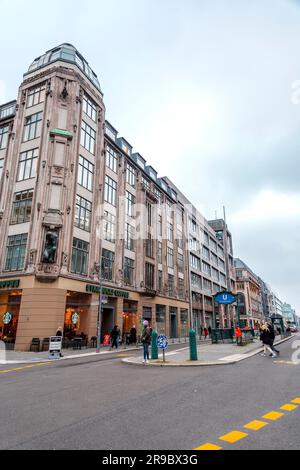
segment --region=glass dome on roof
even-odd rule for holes
[[[29,67],[27,74],[46,66],[49,64],[59,60],[60,61],[76,64],[86,76],[87,76],[97,89],[101,90],[99,81],[96,74],[93,71],[87,62],[83,57],[76,49],[72,44],[65,43],[48,51],[43,55],[35,59],[33,63]]]

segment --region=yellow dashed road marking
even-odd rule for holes
[[[4,370],[0,370],[0,374],[3,374],[13,372],[17,372],[30,368],[43,366],[51,364],[51,362],[46,362],[44,363],[36,363],[29,365],[24,366],[10,369]]]
[[[214,451],[221,450],[222,448],[222,447],[209,443],[207,443],[203,445],[194,449],[194,450],[207,451]]]
[[[244,428],[257,431],[269,424],[269,423],[262,421],[259,420],[255,420],[248,423],[249,424],[244,425]]]
[[[293,411],[293,410],[298,408],[298,406],[296,405],[290,404],[286,404],[280,407],[280,409],[287,411]]]
[[[290,401],[293,403],[300,404],[300,398],[296,398]]]
[[[219,439],[230,443],[234,443],[248,436],[248,434],[238,431],[233,431],[229,433],[218,438]]]
[[[261,417],[267,419],[268,419],[272,421],[273,421],[277,420],[283,416],[284,416],[284,413],[273,411],[274,412],[270,412],[263,416]]]

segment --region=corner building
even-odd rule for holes
[[[143,319],[148,319],[153,327],[172,337],[187,336],[189,325],[189,291],[185,239],[177,240],[177,235],[185,232],[185,208],[178,202],[176,193],[138,153],[133,153],[131,145],[105,120],[105,108],[98,78],[81,54],[71,44],[64,44],[48,51],[34,61],[25,74],[16,100],[0,107],[0,338],[17,350],[28,350],[33,337],[43,338],[55,334],[57,326],[64,326],[65,333],[79,334],[83,332],[89,339],[96,335],[99,300],[99,271],[102,279],[105,302],[103,306],[102,337],[116,324],[120,325],[123,335],[127,335],[134,324],[140,332]],[[147,236],[136,238],[137,224],[136,203],[146,207],[142,227]],[[10,321],[5,324],[5,313],[10,313]],[[74,324],[74,312],[78,320]]]

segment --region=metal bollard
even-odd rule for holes
[[[195,330],[191,329],[189,333],[190,352],[190,360],[193,361],[198,360],[197,347],[196,334]]]
[[[157,341],[158,333],[154,330],[152,331],[151,340],[151,359],[154,360],[158,359],[158,352]]]

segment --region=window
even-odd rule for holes
[[[202,266],[203,272],[209,275],[211,275],[211,272],[210,265],[203,261],[202,262]]]
[[[161,292],[163,291],[163,272],[159,270],[158,273],[158,291]]]
[[[161,205],[162,201],[162,195],[160,191],[156,188],[154,188],[154,193],[157,199],[158,204]]]
[[[191,253],[190,259],[191,267],[200,271],[201,269],[200,259],[194,255],[192,254]]]
[[[210,245],[215,252],[217,252],[217,244],[211,237],[210,239]]]
[[[130,216],[128,217],[132,217],[134,216],[133,211],[133,207],[135,203],[135,197],[128,191],[126,191],[126,215]]]
[[[172,250],[169,246],[167,249],[167,266],[170,268],[174,268],[174,257],[173,248]]]
[[[89,243],[86,242],[78,239],[77,238],[73,238],[72,263],[71,270],[71,271],[76,274],[87,274],[88,257],[89,249]]]
[[[225,262],[219,258],[220,269],[221,268],[224,272],[225,270]]]
[[[9,126],[3,126],[1,127],[0,128],[0,149],[3,149],[7,147],[8,136]]]
[[[174,276],[169,274],[168,277],[168,295],[170,296],[174,296]]]
[[[136,177],[136,173],[134,167],[127,163],[126,172],[126,182],[133,187],[135,186]]]
[[[127,285],[133,285],[134,271],[134,260],[124,257],[124,283]]]
[[[142,177],[142,185],[148,190],[150,190],[150,181],[148,180],[144,177]]]
[[[0,159],[0,181],[2,176],[4,165],[4,159]]]
[[[78,184],[79,184],[90,191],[94,190],[93,189],[93,183],[94,165],[88,161],[88,160],[81,156],[79,156],[78,178]]]
[[[83,121],[82,120],[81,129],[81,140],[80,142],[82,146],[92,154],[94,155],[95,153],[95,146],[96,132],[88,125]]]
[[[104,239],[113,243],[115,242],[116,234],[116,217],[112,214],[107,211],[104,211]]]
[[[152,264],[148,263],[146,263],[145,266],[145,287],[149,289],[154,289],[154,267]]]
[[[15,193],[14,196],[11,219],[11,224],[17,224],[31,221],[30,220],[31,212],[32,208],[33,190],[22,191]]]
[[[185,299],[185,290],[184,279],[178,278],[178,294],[180,299]]]
[[[162,264],[162,243],[160,242],[158,242],[157,247],[157,262],[160,264]]]
[[[147,202],[147,218],[148,226],[151,226],[152,224],[152,204],[149,202]]]
[[[183,273],[183,255],[179,253],[178,253],[177,257],[177,261],[178,271],[179,273]]]
[[[219,273],[217,269],[216,271],[216,269],[212,267],[212,277],[217,280],[219,280]]]
[[[88,116],[95,122],[96,122],[97,114],[97,107],[95,103],[88,95],[84,94],[83,99],[83,110],[87,116]]]
[[[127,223],[126,222],[125,233],[125,248],[131,251],[134,251],[134,227],[131,225]]]
[[[41,112],[34,114],[25,118],[25,123],[24,127],[23,140],[24,142],[38,138],[41,134],[42,112]]]
[[[190,237],[189,242],[190,250],[195,251],[199,251],[199,245],[200,247],[199,243],[196,238]]]
[[[8,237],[7,249],[6,250],[6,256],[5,271],[19,271],[23,270],[24,266],[26,249],[27,239],[27,234],[19,234],[12,236]]]
[[[150,233],[148,233],[148,236],[146,242],[146,256],[152,258],[153,258],[153,243],[152,238]]]
[[[86,231],[90,231],[91,227],[91,225],[92,203],[78,195],[76,197],[75,218],[75,226],[82,229]]]
[[[34,106],[42,102],[44,102],[45,98],[45,84],[42,84],[42,85],[32,88],[28,90],[27,99],[27,108]]]
[[[111,178],[110,177],[106,175],[105,178],[105,190],[104,197],[105,201],[109,203],[114,206],[116,206],[116,205],[117,183]]]
[[[190,220],[190,230],[195,233],[197,232],[197,225],[196,221],[195,221],[191,219]]]
[[[177,229],[177,240],[178,248],[183,249],[183,234],[181,230]]]
[[[158,215],[158,235],[161,236],[162,236],[163,232],[162,223],[162,216],[160,215]]]
[[[102,275],[103,279],[110,281],[114,280],[113,279],[114,264],[115,256],[114,252],[110,251],[106,249],[102,249],[102,260],[101,264],[102,268]]]
[[[203,244],[202,247],[202,253],[205,258],[210,259],[210,253],[208,249],[209,248],[206,248]]]
[[[173,224],[169,223],[167,225],[167,237],[168,241],[173,242],[174,233]]]
[[[222,286],[226,286],[226,276],[224,274],[220,273],[220,281],[222,285]]]
[[[17,181],[21,181],[36,177],[37,173],[38,150],[39,149],[34,149],[26,152],[22,152],[19,157],[18,171],[17,176]]]
[[[196,288],[201,289],[201,277],[198,275],[194,273],[191,273],[191,282],[192,286]]]
[[[106,166],[116,173],[117,173],[117,163],[118,159],[117,154],[110,146],[107,146],[106,149]]]
[[[213,253],[211,253],[211,257],[212,263],[216,266],[218,266],[218,257]]]
[[[203,286],[204,290],[211,292],[212,284],[211,286],[211,281],[207,280],[208,279],[203,278]]]

